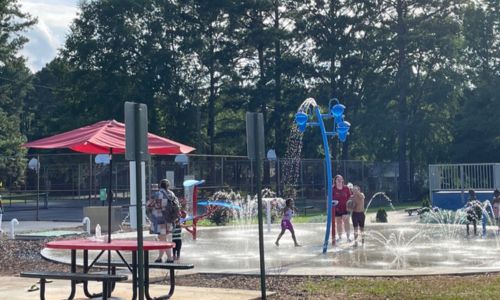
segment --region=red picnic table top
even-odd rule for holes
[[[78,250],[104,250],[133,251],[137,251],[138,247],[136,240],[122,240],[118,239],[112,240],[109,243],[104,241],[98,241],[90,239],[73,239],[71,240],[62,240],[52,241],[45,244],[47,248],[57,249]],[[143,241],[143,250],[156,250],[173,248],[175,245],[174,243],[161,241]]]

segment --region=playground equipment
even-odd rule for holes
[[[295,116],[295,122],[299,131],[304,132],[307,126],[319,126],[322,136],[325,157],[327,181],[327,217],[326,230],[323,248],[323,253],[326,253],[328,245],[330,226],[330,222],[332,229],[332,245],[335,245],[335,219],[331,216],[335,214],[335,206],[332,201],[332,170],[329,146],[328,143],[328,136],[337,136],[341,142],[345,142],[347,136],[350,128],[350,123],[344,120],[344,114],[345,106],[339,103],[338,99],[334,98],[329,101],[329,106],[328,113],[322,114],[319,107],[313,98],[308,98],[303,102]],[[327,131],[324,122],[325,119],[333,119],[333,127],[331,131]],[[331,106],[332,102],[336,102],[335,106]]]
[[[204,183],[204,180],[196,180],[192,179],[183,181],[184,191],[185,207],[187,215],[181,218],[181,224],[188,220],[192,220],[192,226],[186,226],[185,229],[192,234],[193,240],[196,240],[197,234],[197,225],[198,221],[203,219],[211,215],[215,209],[215,206],[213,205],[208,206],[207,210],[204,214],[200,215],[197,214],[197,206],[199,205],[197,197],[198,186]]]

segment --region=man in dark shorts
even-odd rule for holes
[[[358,245],[358,229],[361,236],[361,243],[364,244],[364,234],[365,216],[364,209],[365,209],[364,205],[365,195],[361,191],[359,186],[354,185],[352,190],[353,194],[351,198],[353,202],[352,215],[351,219],[353,224],[354,232],[354,246],[357,247]]]

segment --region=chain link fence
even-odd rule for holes
[[[104,204],[105,196],[111,180],[114,199],[118,204],[129,204],[129,162],[124,160],[123,155],[114,155],[112,165],[95,163],[95,155],[72,153],[70,154],[41,154],[28,156],[27,161],[38,159],[38,167],[33,162],[26,167],[22,186],[13,186],[8,183],[16,180],[8,180],[2,183],[0,193],[3,198],[3,205],[28,209],[33,206],[44,207],[51,206],[78,207]],[[247,157],[231,156],[187,155],[187,159],[180,163],[176,162],[176,156],[153,156],[146,163],[146,187],[164,178],[170,178],[175,193],[179,196],[183,195],[182,183],[185,178],[205,179],[205,184],[201,185],[199,198],[206,199],[219,190],[232,190],[244,195],[256,195],[254,176],[254,164]],[[278,196],[285,196],[291,192],[295,194],[297,205],[314,205],[319,209],[326,207],[325,199],[326,195],[325,163],[324,159],[302,159],[298,160],[279,159],[275,160],[263,160],[263,187],[277,192]],[[342,174],[347,181],[361,186],[368,199],[375,193],[383,190],[392,200],[397,202],[397,185],[398,163],[390,163],[355,161],[333,161],[333,174]]]

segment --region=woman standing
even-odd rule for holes
[[[344,184],[344,178],[340,175],[336,175],[333,180],[334,182],[333,192],[332,199],[339,202],[335,208],[335,220],[338,238],[339,242],[341,240],[343,231],[347,232],[346,233],[346,237],[348,242],[350,242],[350,233],[349,214],[347,210],[347,202],[352,194],[349,188]]]

